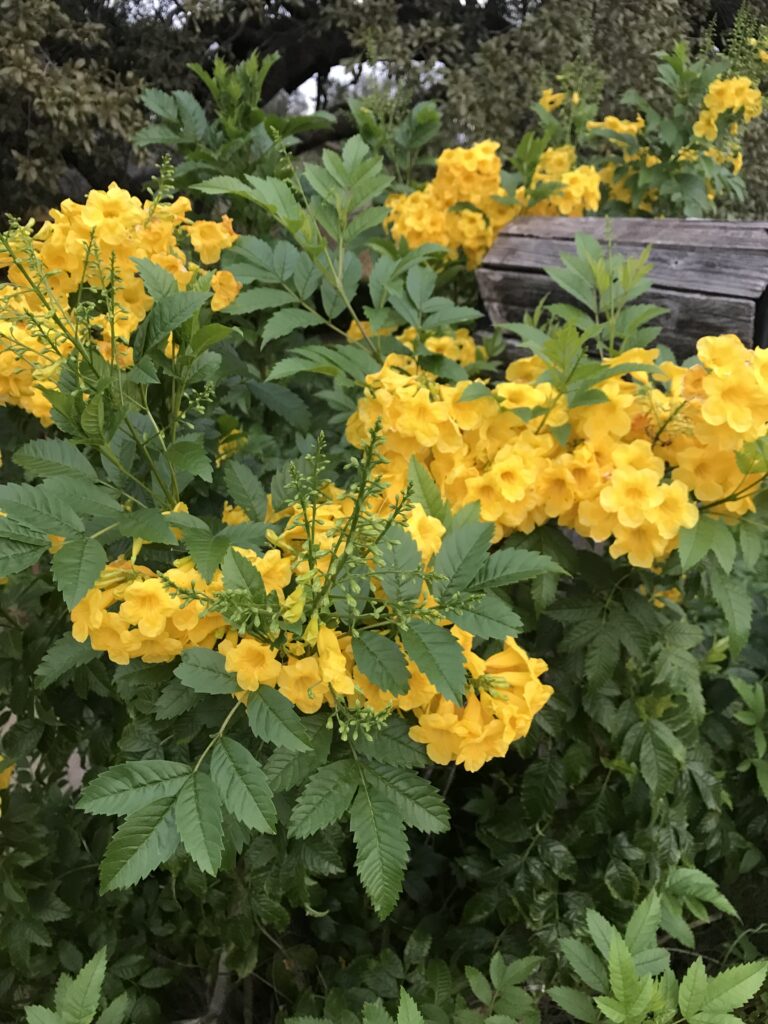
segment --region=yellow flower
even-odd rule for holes
[[[340,647],[338,633],[326,626],[319,626],[317,641],[317,657],[322,681],[333,688],[336,693],[347,694],[354,694],[355,686],[354,681],[349,673],[346,658]]]
[[[421,555],[427,561],[440,550],[442,538],[447,530],[440,520],[427,514],[422,505],[417,503],[409,514],[406,529],[414,539]]]
[[[565,92],[556,92],[549,88],[545,88],[541,94],[538,100],[539,105],[549,112],[551,112],[562,106],[566,98]]]
[[[233,228],[231,218],[224,214],[220,222],[199,220],[185,227],[193,247],[204,264],[212,264],[218,261],[223,250],[232,246],[238,237]]]
[[[282,608],[282,615],[286,622],[293,623],[300,621],[303,615],[306,601],[306,592],[303,585],[298,585],[285,601]]]
[[[211,303],[211,310],[216,311],[224,309],[232,303],[241,290],[242,286],[230,271],[218,271],[213,276],[210,284],[214,294]]]
[[[312,714],[319,710],[327,693],[327,688],[321,679],[320,670],[317,658],[311,656],[297,659],[292,659],[283,667],[279,678],[278,685],[280,692],[296,705],[303,713]]]
[[[248,515],[243,508],[237,505],[233,505],[229,502],[225,500],[223,506],[221,516],[221,521],[227,525],[237,525],[251,521]]]
[[[127,624],[136,626],[141,636],[150,639],[158,638],[165,631],[167,619],[177,610],[177,603],[159,578],[134,581],[126,589],[125,596],[118,613],[121,620]]]
[[[15,769],[15,764],[12,763],[0,771],[0,790],[4,790],[9,788]]]
[[[238,684],[244,691],[256,691],[260,685],[275,686],[282,669],[272,648],[252,637],[244,637],[237,644],[227,647],[224,665],[228,671],[236,674]]]

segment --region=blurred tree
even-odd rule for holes
[[[563,0],[33,0],[0,0],[0,129],[5,144],[0,154],[0,207],[26,217],[66,195],[78,196],[88,187],[105,185],[112,177],[135,186],[147,175],[132,159],[129,141],[143,119],[137,99],[143,85],[165,88],[194,87],[186,62],[207,63],[215,52],[240,61],[255,50],[282,55],[265,83],[264,99],[276,101],[314,79],[320,106],[342,104],[345,90],[329,80],[333,68],[342,63],[359,70],[364,62],[379,61],[399,90],[414,100],[427,94],[443,102],[449,131],[466,138],[491,135],[509,143],[528,123],[527,106],[566,64],[578,64],[590,80],[604,79],[606,106],[613,107],[627,85],[647,85],[654,51],[681,37],[698,38],[714,14],[720,32],[727,30],[739,6],[738,0]],[[751,145],[753,166],[768,150],[768,130],[756,127]],[[752,195],[755,212],[768,207],[768,189],[755,178]],[[768,21],[768,0],[755,0],[753,7]]]

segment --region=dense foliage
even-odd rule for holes
[[[0,297],[0,412],[5,460],[0,495],[0,687],[2,691],[0,1016],[42,1024],[152,1024],[180,1020],[357,1024],[728,1024],[765,1019],[768,776],[764,649],[768,628],[763,537],[768,473],[768,353],[728,333],[703,339],[682,366],[671,356],[646,297],[652,253],[631,260],[586,238],[549,273],[574,301],[542,306],[509,330],[529,353],[507,360],[500,336],[483,329],[469,270],[502,221],[527,209],[563,213],[579,167],[591,169],[600,210],[668,213],[668,203],[713,202],[738,186],[738,126],[760,112],[758,37],[749,74],[724,61],[692,66],[683,48],[661,62],[678,103],[662,117],[640,96],[632,131],[565,91],[540,97],[541,132],[519,148],[506,178],[494,142],[447,149],[432,167],[425,155],[439,133],[440,115],[427,103],[390,128],[364,103],[352,106],[360,134],[296,167],[293,133],[317,126],[260,111],[266,68],[259,62],[201,73],[214,101],[210,115],[183,91],[145,96],[155,118],[142,139],[183,156],[178,183],[165,160],[145,201],[116,185],[62,202],[41,226],[13,222],[0,240],[5,278]],[[400,230],[397,211],[423,193],[442,208],[443,224],[478,223],[488,232],[477,245]],[[540,177],[541,161],[574,144],[583,162]]]

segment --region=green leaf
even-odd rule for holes
[[[707,979],[703,961],[699,956],[689,967],[680,984],[679,995],[680,1010],[689,1022],[695,1014],[704,1007],[707,993]]]
[[[249,724],[256,737],[280,747],[295,751],[305,751],[309,749],[308,736],[300,718],[289,701],[280,693],[266,686],[261,686],[256,692],[249,695],[247,710]]]
[[[598,1024],[600,1015],[591,997],[582,991],[562,986],[553,986],[547,990],[547,993],[554,1002],[577,1021],[583,1022],[583,1024]]]
[[[577,976],[591,989],[599,993],[606,993],[609,987],[608,974],[602,961],[592,949],[580,940],[569,938],[560,940],[560,946],[569,965]]]
[[[122,514],[118,518],[118,528],[122,536],[133,538],[140,538],[149,543],[155,543],[176,546],[178,542],[172,531],[167,517],[158,510],[148,508]]]
[[[164,760],[143,760],[113,766],[103,771],[94,779],[86,785],[76,805],[80,809],[92,814],[119,815],[128,815],[163,797],[170,797],[178,793],[190,773],[190,766],[181,763]]]
[[[209,694],[233,694],[237,688],[236,676],[226,670],[224,657],[220,652],[202,648],[186,649],[182,654],[181,662],[174,671],[174,675],[186,686],[198,693]]]
[[[226,314],[239,315],[280,307],[296,301],[294,295],[282,289],[266,287],[259,287],[242,290],[235,300],[225,310]]]
[[[170,858],[177,849],[179,838],[173,819],[174,796],[164,796],[130,815],[118,829],[108,846],[100,867],[100,893],[132,886],[147,876],[161,864]]]
[[[708,980],[706,991],[706,1002],[704,1007],[708,1013],[725,1013],[742,1007],[757,993],[765,982],[768,965],[763,961],[754,963],[740,964],[725,970]]]
[[[169,334],[176,330],[193,317],[212,298],[212,292],[188,291],[165,295],[155,302],[146,320],[146,344],[148,349],[164,344]]]
[[[627,1014],[634,1012],[639,1015],[643,1008],[641,1005],[652,987],[652,980],[647,976],[644,980],[639,977],[627,945],[617,933],[613,939],[609,955],[609,977],[612,994]]]
[[[421,592],[422,584],[419,574],[421,567],[421,556],[414,539],[405,529],[396,524],[388,528],[379,546],[381,561],[381,586],[389,600],[394,602],[414,600]]]
[[[424,767],[427,762],[423,746],[410,739],[408,723],[404,719],[393,715],[388,718],[383,728],[368,735],[363,732],[356,743],[357,748],[364,756],[383,764],[417,768]]]
[[[737,658],[749,639],[752,621],[752,601],[747,584],[729,574],[717,565],[712,565],[708,571],[712,584],[712,595],[722,611],[727,623],[729,632],[729,643],[732,655]]]
[[[68,608],[72,609],[86,594],[91,588],[107,563],[106,551],[99,542],[91,538],[80,538],[67,541],[53,556],[52,563],[53,576]]]
[[[279,361],[272,369],[267,379],[270,382],[294,376],[301,372],[323,373],[333,377],[347,377],[356,382],[362,384],[366,375],[378,371],[379,365],[366,351],[357,346],[308,345],[296,350],[293,355]]]
[[[296,308],[280,309],[272,315],[264,326],[261,339],[262,347],[274,340],[284,337],[292,332],[323,324],[325,319],[315,312]]]
[[[231,458],[224,465],[224,478],[227,492],[236,504],[242,507],[254,521],[262,521],[265,515],[267,504],[265,491],[259,479],[253,471],[243,464]]]
[[[327,827],[341,818],[348,810],[360,782],[360,776],[353,760],[344,759],[326,764],[319,768],[306,785],[293,807],[288,832],[291,837],[306,838]]]
[[[11,483],[0,486],[0,509],[11,519],[30,529],[38,530],[46,534],[52,534],[69,538],[76,536],[84,532],[84,524],[78,515],[70,507],[47,490],[45,485],[34,486],[29,484],[18,484]]]
[[[685,573],[706,556],[710,551],[714,553],[726,574],[731,571],[736,552],[736,543],[732,532],[723,520],[709,515],[702,515],[694,527],[681,529],[679,536],[679,550],[681,566]]]
[[[483,973],[471,966],[465,966],[465,976],[474,995],[481,1003],[487,1006],[493,1001],[493,990],[488,980]]]
[[[661,923],[661,905],[658,895],[652,891],[638,906],[633,913],[627,925],[625,933],[625,940],[630,951],[633,955],[655,946],[657,933]]]
[[[390,800],[396,807],[406,825],[413,827],[424,833],[442,833],[449,830],[450,824],[448,808],[438,790],[426,779],[412,771],[399,766],[378,764],[367,764],[364,768],[365,777],[372,787]]]
[[[436,596],[446,596],[465,591],[475,578],[483,562],[493,534],[493,525],[489,523],[475,522],[467,522],[460,525],[453,525],[443,537],[440,550],[435,558],[433,567],[435,576],[432,589]],[[440,575],[446,579],[439,579]]]
[[[425,1020],[413,998],[401,988],[400,993],[400,1000],[398,1009],[397,1024],[425,1024]]]
[[[401,637],[406,653],[442,695],[459,706],[463,705],[466,683],[466,676],[463,651],[457,640],[446,630],[432,623],[419,620],[412,620],[407,629],[401,630]]]
[[[448,615],[452,622],[476,636],[483,638],[504,640],[509,636],[516,636],[523,627],[523,622],[507,601],[498,594],[490,592],[480,596],[468,609],[458,612],[453,612]]]
[[[222,571],[226,590],[234,590],[243,589],[247,591],[256,599],[261,602],[266,601],[266,591],[263,580],[257,568],[244,556],[234,549],[230,549],[222,561]]]
[[[31,530],[4,517],[0,517],[0,576],[13,575],[36,563],[48,549],[50,541],[47,535],[35,530]]]
[[[521,548],[506,548],[492,554],[481,567],[471,586],[472,590],[483,590],[509,586],[550,573],[564,573],[563,568],[549,556]]]
[[[230,540],[225,536],[220,534],[214,536],[207,527],[205,528],[189,528],[184,530],[184,542],[196,568],[207,582],[211,582],[216,571],[230,548]]]
[[[645,727],[640,746],[639,762],[642,776],[651,791],[656,797],[669,792],[679,774],[680,765],[673,751],[666,742],[663,733],[653,726],[661,723],[647,722]]]
[[[445,524],[450,519],[449,504],[443,499],[436,483],[424,464],[417,460],[415,456],[410,457],[408,469],[408,480],[411,485],[413,500],[421,505],[427,514],[438,519]]]
[[[51,1010],[40,1005],[33,1005],[25,1007],[26,1020],[27,1024],[62,1024],[61,1018]]]
[[[128,994],[124,992],[113,1000],[109,1004],[97,1019],[96,1024],[124,1024],[130,1005]]]
[[[261,767],[251,753],[239,743],[224,736],[214,747],[211,763],[211,776],[228,811],[247,827],[262,832],[273,833],[277,817],[268,780]]]
[[[379,633],[363,631],[352,639],[352,650],[354,659],[361,672],[375,685],[388,692],[397,696],[406,693],[410,676],[406,660],[401,650],[393,640]]]
[[[187,437],[178,439],[169,446],[166,453],[168,460],[175,470],[184,472],[210,483],[213,477],[211,461],[205,450],[204,438],[200,435],[191,435]]]
[[[32,477],[66,476],[72,478],[81,478],[97,482],[96,473],[88,460],[72,442],[51,438],[27,442],[13,454],[13,461]]]
[[[65,991],[60,1001],[57,1000],[57,1011],[62,1017],[65,1024],[90,1024],[97,1012],[106,970],[106,947],[102,947],[91,960],[87,962]]]
[[[304,400],[287,387],[274,382],[252,381],[249,386],[255,399],[280,417],[297,431],[306,432],[310,430],[312,422],[312,413]]]
[[[133,258],[132,262],[136,265],[140,277],[147,292],[153,300],[158,300],[168,295],[179,293],[179,287],[174,277],[168,270],[146,258]]]
[[[35,675],[38,689],[44,689],[67,673],[73,670],[101,657],[100,653],[93,651],[87,643],[79,643],[68,633],[59,638],[50,646],[35,670]]]
[[[223,850],[223,830],[221,800],[211,778],[200,770],[189,776],[176,798],[175,809],[176,824],[181,841],[192,859],[202,871],[215,876],[221,864]]]
[[[356,865],[361,882],[378,916],[383,919],[393,910],[400,896],[408,854],[408,847],[403,821],[390,800],[362,786],[353,802],[350,817],[350,824],[357,852]]]

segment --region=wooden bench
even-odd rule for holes
[[[607,229],[617,252],[637,257],[646,245],[651,245],[652,288],[642,300],[665,306],[670,312],[656,322],[663,327],[658,339],[682,358],[694,353],[696,341],[702,336],[735,333],[747,344],[765,345],[768,341],[768,222],[619,218],[608,221],[602,218],[521,217],[509,223],[502,231],[477,272],[480,291],[491,321],[496,324],[518,321],[546,295],[553,301],[575,301],[555,286],[543,271],[546,266],[560,265],[560,253],[575,252],[574,237],[585,232],[605,241]]]

